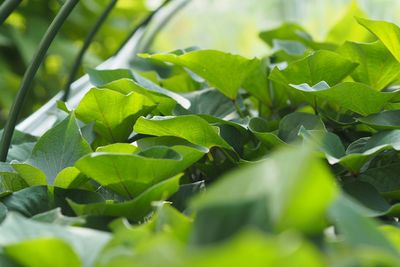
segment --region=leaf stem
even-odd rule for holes
[[[314,96],[314,100],[313,103],[315,114],[318,115],[318,109],[316,108],[318,108],[317,104],[317,100],[316,96]]]
[[[6,0],[0,7],[0,27],[4,22],[14,10],[18,7],[22,0]]]
[[[241,118],[244,118],[245,116],[243,112],[240,108],[240,107],[237,102],[236,100],[232,100],[233,105],[234,105],[237,112]]]
[[[0,146],[0,161],[6,161],[13,134],[18,118],[23,107],[23,104],[30,90],[34,78],[39,68],[45,57],[47,51],[51,44],[64,22],[80,0],[67,0],[48,28],[39,45],[39,47],[33,59],[24,74],[19,91],[14,102],[10,112],[9,117],[5,126]]]
[[[118,0],[111,0],[98,19],[95,24],[86,37],[82,46],[75,60],[72,68],[64,88],[64,93],[62,99],[65,103],[68,99],[70,93],[71,85],[75,79],[79,70],[81,64],[84,56],[95,36],[105,21],[112,10],[116,4]]]

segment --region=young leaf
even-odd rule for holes
[[[178,175],[174,177],[156,184],[149,188],[133,199],[128,201],[118,203],[102,202],[86,204],[80,204],[70,200],[69,203],[75,212],[79,215],[95,215],[119,217],[125,217],[134,221],[142,221],[145,216],[152,210],[152,202],[165,200],[179,190],[179,181],[182,175]]]
[[[357,18],[358,23],[362,25],[379,39],[383,43],[396,59],[400,62],[400,28],[393,23],[384,21],[374,20],[370,20],[361,18]]]
[[[126,141],[131,132],[132,127],[135,121],[139,116],[148,114],[155,105],[155,103],[143,95],[133,92],[128,95],[126,95],[107,89],[101,89],[93,88],[84,97],[76,110],[77,117],[85,123],[95,122],[94,130],[109,142],[122,142]]]
[[[76,120],[73,113],[65,119],[47,132],[39,139],[34,147],[30,158],[24,163],[25,167],[20,164],[21,168],[16,168],[22,173],[27,172],[25,178],[34,168],[43,172],[48,184],[53,184],[55,178],[62,169],[69,167],[74,166],[76,160],[91,152],[91,149],[89,145],[83,138]],[[42,179],[38,181],[40,185],[43,183]],[[30,164],[34,167],[29,167]],[[36,179],[34,176],[32,179]]]
[[[240,56],[213,50],[198,50],[181,55],[169,54],[158,54],[152,55],[144,54],[140,55],[146,58],[161,60],[160,61],[172,63],[179,66],[185,67],[202,77],[211,85],[215,87],[232,100],[236,99],[238,91],[252,72],[260,66],[261,62],[256,59],[250,60]]]
[[[328,51],[321,50],[315,52],[315,53],[300,60],[290,63],[285,69],[281,70],[274,68],[269,77],[272,80],[286,85],[293,84],[301,84],[306,83],[312,85],[316,84],[322,81],[324,81],[331,86],[335,85],[341,81],[347,76],[356,68],[358,64],[350,61],[344,57],[336,53]]]
[[[400,110],[387,110],[376,114],[372,114],[366,117],[361,117],[356,119],[360,122],[368,125],[375,129],[384,130],[396,129],[400,129]]]
[[[224,208],[234,211],[234,207],[238,208],[247,206],[251,203],[259,203],[259,209],[253,211],[268,214],[267,218],[257,222],[263,224],[263,228],[268,227],[269,220],[275,230],[281,230],[292,228],[307,231],[316,231],[319,227],[314,224],[321,221],[326,210],[335,197],[337,189],[329,172],[321,162],[315,158],[310,148],[301,148],[297,147],[280,151],[272,155],[265,161],[246,167],[227,175],[208,189],[206,193],[193,200],[192,207],[199,212],[195,226],[204,229],[205,225],[199,225],[207,222],[207,228],[217,236],[221,236],[218,232],[231,233],[237,229],[245,226],[240,223],[234,226],[238,222],[245,222],[244,214],[237,213],[238,217],[231,217],[232,221],[226,220],[227,225],[212,223],[222,219],[226,212],[220,211]],[[207,210],[213,207],[219,207],[220,215],[214,211],[211,217]],[[257,217],[249,210],[247,215],[249,220]],[[201,230],[197,235],[206,234]],[[321,189],[324,193],[323,195],[318,193]],[[210,225],[217,228],[211,230]],[[199,216],[205,216],[202,220]],[[291,163],[289,168],[287,162]]]
[[[330,87],[325,83],[323,82],[310,87],[308,84],[298,84],[300,85],[291,84],[290,87],[301,92],[307,96],[315,96],[317,100],[326,101],[330,103],[335,104],[341,107],[365,116],[381,111],[384,107],[387,104],[399,94],[399,92],[378,92],[365,84],[353,82],[346,82]]]
[[[359,25],[355,19],[355,17],[367,17],[366,13],[358,7],[357,1],[352,1],[345,13],[328,32],[326,39],[327,42],[332,42],[340,45],[341,44],[346,41],[362,42],[366,42],[371,40],[372,38],[371,34],[361,26]]]
[[[296,41],[314,50],[324,49],[329,50],[334,50],[336,46],[328,43],[321,43],[314,41],[310,35],[300,26],[298,24],[285,22],[279,27],[275,29],[261,32],[259,35],[261,39],[265,42],[272,48],[274,40]]]
[[[205,120],[196,115],[186,115],[188,116],[166,117],[154,117],[151,119],[147,119],[143,117],[139,118],[134,126],[134,131],[138,133],[159,136],[175,136],[186,140],[197,145],[209,148],[216,146],[232,150],[230,145],[226,143],[226,141],[219,136],[218,131]]]
[[[395,81],[396,81],[400,73],[400,64],[380,41],[372,43],[362,43],[346,42],[336,51],[350,60],[359,64],[359,65],[351,75],[356,82],[364,83],[370,86],[375,90],[380,91]]]
[[[0,246],[5,247],[3,246],[15,245],[30,240],[37,240],[43,238],[56,238],[62,240],[72,248],[82,260],[84,267],[88,267],[92,266],[105,244],[110,240],[110,236],[108,233],[75,227],[68,227],[37,222],[25,218],[15,213],[10,213],[0,227]]]
[[[5,254],[23,266],[30,267],[42,266],[43,267],[52,267],[55,263],[60,267],[81,267],[82,263],[80,259],[68,243],[60,239],[44,237],[36,239],[23,241],[16,244],[11,244],[4,247]],[[52,254],[48,252],[52,250]]]
[[[185,149],[185,154],[183,155],[170,148],[162,147],[156,147],[148,149],[144,155],[134,154],[112,153],[97,152],[84,157],[77,162],[76,166],[80,171],[100,184],[108,187],[114,191],[126,197],[131,198],[135,197],[153,185],[159,182],[176,175],[190,166],[204,155],[204,152],[193,148],[187,147],[182,148],[182,153]]]

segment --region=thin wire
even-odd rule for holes
[[[0,146],[0,161],[5,162],[7,158],[8,152],[17,121],[23,107],[23,104],[30,90],[34,78],[39,68],[45,57],[47,51],[61,27],[76,5],[80,0],[67,0],[67,1],[56,16],[47,30],[41,41],[38,49],[32,61],[28,67],[23,77],[20,88],[17,95],[10,112],[9,117],[6,123],[3,134]]]

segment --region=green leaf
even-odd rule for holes
[[[307,96],[314,96],[321,101],[327,101],[330,103],[335,104],[341,107],[365,116],[379,112],[383,109],[385,105],[389,103],[400,92],[378,92],[365,84],[353,82],[346,82],[330,87],[325,83],[323,82],[311,87],[307,84],[301,84],[299,85],[291,84],[291,88],[300,92]]]
[[[357,18],[358,23],[362,25],[379,39],[383,43],[396,59],[400,62],[400,28],[393,23],[384,21],[374,20],[370,20],[361,18]]]
[[[190,102],[186,99],[180,95],[169,91],[155,84],[150,81],[143,78],[140,78],[141,84],[131,79],[124,79],[116,80],[98,87],[100,88],[114,90],[114,91],[122,93],[126,95],[135,92],[141,94],[145,96],[154,102],[158,104],[158,109],[165,114],[169,114],[178,102],[182,107],[186,108],[190,108]],[[141,76],[136,76],[138,78]]]
[[[96,152],[102,152],[121,153],[133,153],[131,154],[138,152],[139,149],[135,146],[131,144],[121,143],[115,143],[110,145],[99,147],[96,150]]]
[[[326,129],[324,124],[319,116],[311,114],[298,112],[294,112],[286,116],[280,121],[278,135],[280,138],[286,142],[292,142],[298,138],[301,127],[308,130],[321,130],[325,131]]]
[[[388,165],[380,167],[371,168],[367,170],[360,175],[359,180],[372,184],[379,192],[389,196],[400,193],[400,181],[397,177],[400,170],[400,166],[399,162],[394,164]]]
[[[41,239],[28,240],[15,244],[8,245],[4,248],[5,254],[20,264],[26,267],[35,267],[39,266],[48,267],[52,267],[55,263],[61,267],[79,267],[83,266],[80,259],[72,248],[65,241],[54,238],[39,238]]]
[[[352,73],[358,64],[350,61],[344,57],[336,53],[324,50],[320,50],[300,60],[290,63],[285,69],[281,70],[275,67],[272,71],[269,77],[272,80],[286,85],[293,84],[301,84],[306,83],[312,85],[319,83],[323,81],[331,86],[335,85],[341,81],[347,76]]]
[[[6,206],[4,204],[0,203],[0,223],[5,219],[8,212],[8,210]],[[1,264],[1,260],[0,262]]]
[[[10,213],[0,227],[0,245],[1,247],[23,243],[29,240],[33,241],[43,238],[55,238],[60,239],[70,246],[76,254],[80,257],[83,262],[83,266],[88,267],[92,266],[104,245],[108,242],[111,236],[107,233],[81,228],[65,226],[53,225],[45,223],[36,222],[22,217],[22,216],[12,213]],[[48,249],[45,254],[52,255],[49,251]]]
[[[46,175],[43,171],[36,167],[29,164],[25,163],[12,162],[11,165],[15,171],[17,171],[18,175],[23,179],[24,183],[25,183],[30,186],[41,185],[46,185],[47,183]]]
[[[73,167],[68,167],[64,169],[63,169],[56,177],[54,181],[54,186],[56,186],[62,188],[78,188],[83,184],[88,181],[88,178],[83,175],[77,168]]]
[[[206,80],[209,84],[217,88],[225,95],[231,99],[236,99],[238,91],[252,72],[260,66],[260,61],[257,59],[250,60],[240,56],[213,50],[198,50],[181,55],[171,54],[157,54],[153,55],[143,54],[140,56],[147,58],[154,59],[175,64],[189,69]]]
[[[141,221],[152,209],[152,202],[157,201],[166,200],[179,189],[179,181],[182,175],[177,175],[175,177],[165,180],[150,187],[135,198],[129,201],[116,203],[108,202],[104,202],[85,204],[80,204],[70,200],[69,202],[74,211],[79,215],[97,215],[119,217],[125,217],[134,221]]]
[[[281,26],[275,29],[264,31],[259,34],[260,38],[265,42],[272,48],[274,40],[296,41],[314,50],[325,49],[331,50],[335,49],[335,45],[330,44],[326,43],[319,43],[313,40],[311,36],[300,26],[297,24],[288,22],[284,22]]]
[[[361,117],[356,119],[360,122],[368,125],[375,129],[381,130],[400,129],[400,110],[387,110],[376,114],[372,114],[366,117]]]
[[[15,145],[11,145],[7,158],[7,162],[10,162],[15,160],[18,161],[24,161],[31,156],[32,151],[36,143],[37,142],[28,142],[24,143]]]
[[[177,106],[177,109],[174,111],[175,115],[202,114],[205,114],[221,118],[223,118],[231,113],[235,111],[235,107],[232,101],[217,90],[210,88],[197,91],[184,95],[191,103],[190,108],[186,110],[180,107],[182,106]]]
[[[85,220],[81,218],[77,217],[70,217],[64,216],[61,212],[61,208],[55,208],[55,209],[44,212],[33,216],[32,219],[39,222],[43,222],[48,223],[65,226],[77,226],[81,225],[85,223]]]
[[[136,84],[137,86],[138,84],[141,89],[145,89],[150,92],[154,94],[160,94],[169,98],[173,100],[180,105],[185,108],[187,108],[190,106],[190,102],[179,94],[172,92],[161,87],[157,84],[148,79],[145,78],[137,73],[133,72],[134,78],[135,82],[136,80]]]
[[[132,198],[137,196],[144,191],[153,185],[159,182],[176,175],[190,166],[204,155],[204,152],[193,148],[186,147],[181,150],[186,150],[186,155],[182,155],[178,152],[170,148],[164,147],[157,147],[146,150],[154,155],[146,153],[141,155],[137,154],[109,153],[100,152],[93,153],[81,159],[77,162],[76,166],[80,171],[100,184],[108,187],[114,191],[126,197]],[[155,152],[159,153],[161,157],[156,155]]]
[[[396,81],[400,73],[400,64],[392,55],[380,41],[372,43],[363,43],[345,42],[344,45],[339,48],[337,52],[350,60],[359,64],[359,65],[352,74],[353,79],[357,82],[365,83],[378,91],[383,89],[395,81]]]
[[[302,130],[302,136],[309,142],[315,142],[321,151],[324,152],[327,159],[330,164],[336,164],[338,163],[345,167],[354,173],[359,173],[360,169],[369,161],[373,159],[378,154],[386,150],[392,149],[398,151],[400,148],[400,130],[396,130],[380,132],[374,135],[370,138],[362,138],[357,140],[350,144],[346,151],[345,151],[342,143],[338,136],[332,133],[326,133],[319,131],[310,131]]]
[[[307,231],[318,231],[322,225],[323,216],[327,208],[336,196],[337,189],[329,172],[323,164],[317,159],[309,148],[301,147],[296,147],[279,151],[272,155],[265,161],[238,170],[222,178],[212,186],[203,194],[192,201],[192,206],[197,212],[194,234],[197,240],[209,242],[231,234],[241,228],[246,226],[246,221],[250,225],[257,225],[265,229],[269,224],[276,230],[281,231],[285,229],[297,229]],[[290,168],[288,168],[287,162],[290,162]],[[265,213],[266,217],[260,214]],[[321,190],[325,194],[320,194]]]
[[[134,131],[138,133],[159,136],[175,136],[186,140],[194,144],[205,147],[210,148],[215,146],[224,148],[231,150],[231,146],[223,139],[219,136],[217,128],[210,125],[206,120],[194,115],[186,115],[188,116],[168,117],[154,117],[151,119],[139,118],[134,126]]]
[[[89,74],[90,81],[93,85],[97,87],[105,85],[119,79],[127,78],[132,79],[133,77],[131,70],[127,69],[122,69],[104,70],[100,70],[88,68],[87,70],[88,76]]]
[[[257,138],[264,144],[270,147],[273,147],[293,142],[299,139],[301,129],[312,130],[326,131],[325,126],[320,117],[312,114],[298,112],[294,112],[286,116],[280,121],[279,125],[279,129],[275,131],[269,128],[268,122],[261,118],[256,117],[251,119],[249,125],[249,130],[254,133]]]
[[[147,97],[135,92],[126,95],[107,89],[102,89],[92,88],[84,97],[76,110],[77,117],[86,123],[95,122],[94,130],[109,142],[122,142],[126,141],[137,118],[142,115],[147,115],[156,104]]]
[[[49,194],[46,186],[34,186],[36,187],[31,187],[21,190],[10,195],[0,199],[0,202],[10,211],[17,212],[27,217],[31,217],[37,214],[45,212],[51,209],[51,204],[49,200]]]
[[[363,248],[372,248],[377,251],[381,251],[386,252],[394,256],[398,257],[399,253],[394,246],[378,229],[378,224],[373,220],[365,217],[358,211],[349,205],[348,202],[344,201],[343,197],[340,197],[329,210],[330,217],[335,223],[344,241],[352,247],[360,249]]]
[[[55,182],[53,181],[60,171],[67,167],[74,166],[76,160],[91,152],[91,149],[88,143],[84,140],[82,136],[74,115],[72,114],[65,119],[53,128],[46,132],[38,141],[33,149],[31,157],[23,164],[13,164],[13,167],[27,180],[28,184],[42,184],[46,182],[51,185]],[[37,173],[38,176],[43,178],[37,178],[30,174],[30,172]],[[40,171],[44,173],[44,178]]]
[[[343,42],[348,41],[363,42],[370,41],[372,38],[371,34],[362,27],[356,22],[355,17],[367,17],[366,13],[362,10],[360,8],[356,1],[352,1],[345,13],[343,15],[329,31],[327,34],[326,41],[331,42],[338,44],[342,44]]]

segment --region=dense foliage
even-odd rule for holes
[[[275,29],[263,32],[259,35],[271,48],[271,55],[258,59],[250,59],[220,51],[189,49],[160,54],[141,54],[153,71],[139,73],[131,70],[90,70],[89,75],[93,86],[74,110],[59,101],[59,122],[39,139],[20,132],[15,134],[7,162],[0,164],[0,266],[19,266],[111,266],[208,266],[397,266],[400,253],[400,231],[397,217],[400,213],[399,151],[400,147],[400,94],[396,87],[400,81],[400,28],[391,23],[360,18],[353,19],[353,14],[363,15],[353,6],[349,12],[330,32],[325,42],[314,41],[299,25],[286,23]]]

